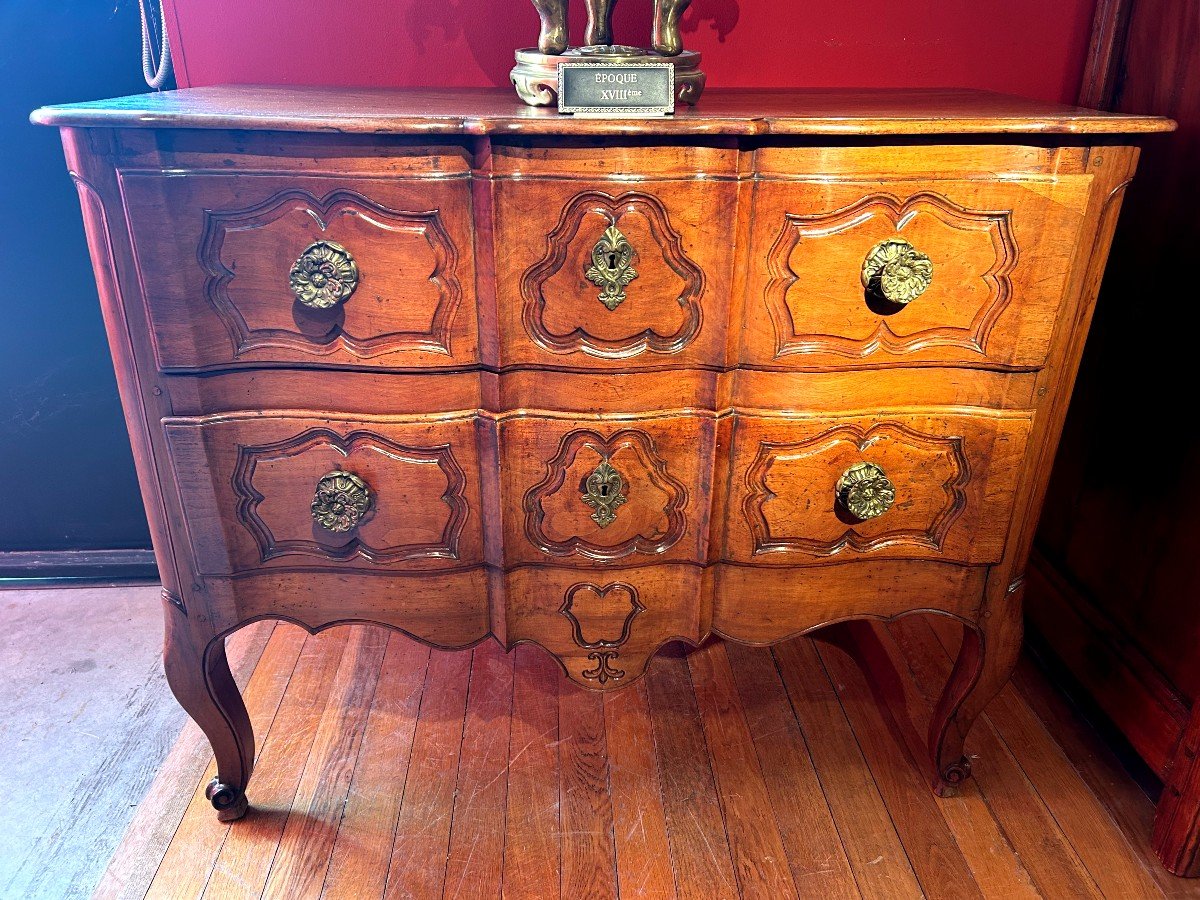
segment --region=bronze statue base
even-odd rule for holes
[[[674,78],[676,101],[695,105],[703,91],[706,75],[699,68],[701,54],[686,50],[673,57],[664,56],[652,50],[618,45],[595,45],[568,49],[564,53],[555,55],[544,54],[533,48],[517,50],[515,54],[516,64],[510,74],[510,79],[521,99],[532,107],[557,104],[558,76],[558,64],[565,61],[588,61],[612,63],[670,62],[675,66]]]

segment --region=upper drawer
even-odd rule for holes
[[[756,183],[746,300],[747,322],[741,358],[750,364],[795,368],[943,364],[1039,368],[1046,360],[1089,197],[1090,175],[979,176],[959,178],[800,178]]]
[[[228,575],[282,568],[310,571],[454,569],[483,562],[479,459],[472,417],[439,420],[375,419],[368,421],[274,414],[164,420],[164,427],[195,563],[201,575]]]
[[[695,180],[630,183],[521,179],[495,181],[496,267],[502,362],[506,365],[532,364],[592,368],[723,364],[724,327],[730,289],[738,186],[732,181]]]
[[[298,363],[406,368],[462,366],[478,359],[469,183],[466,178],[409,180],[189,173],[185,176],[126,172],[121,180],[159,366],[164,369],[195,369],[243,364]]]

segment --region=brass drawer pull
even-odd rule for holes
[[[617,507],[625,503],[627,499],[623,492],[627,486],[626,480],[605,458],[594,471],[587,477],[581,497],[583,502],[594,509],[591,517],[601,529],[615,521]]]
[[[875,464],[867,462],[861,462],[850,467],[840,477],[835,488],[837,499],[857,520],[864,521],[877,517],[885,513],[894,504],[896,495],[895,488],[882,468]]]
[[[299,303],[314,309],[329,309],[348,299],[357,286],[359,275],[357,265],[351,254],[341,245],[331,241],[317,241],[306,248],[290,270],[289,284]]]
[[[927,255],[917,250],[906,239],[892,238],[877,243],[868,254],[863,264],[861,275],[862,284],[867,291],[895,304],[905,305],[919,297],[931,285],[933,269],[931,260]]]
[[[325,475],[318,481],[311,507],[311,514],[317,524],[329,531],[337,533],[345,533],[358,526],[370,507],[372,501],[370,489],[365,481],[352,473],[336,470]]]
[[[593,248],[591,256],[591,265],[585,270],[585,276],[601,289],[599,300],[612,312],[626,299],[625,287],[638,276],[632,265],[634,257],[633,248],[620,230],[613,224],[608,227]]]

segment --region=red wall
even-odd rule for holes
[[[749,87],[778,86],[961,86],[980,87],[1051,100],[1073,101],[1079,88],[1095,0],[769,0],[694,0],[684,19],[685,45],[703,53],[710,86]],[[514,48],[536,44],[537,18],[528,0],[166,0],[180,87],[232,83],[422,86],[506,85]],[[614,17],[617,41],[646,45],[652,0],[620,0]],[[574,41],[582,32],[582,1],[573,0]]]

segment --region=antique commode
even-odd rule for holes
[[[1103,114],[969,91],[708,92],[699,105],[662,120],[582,120],[524,106],[505,92],[204,88],[38,110],[34,121],[60,126],[83,214],[164,588],[167,672],[175,695],[212,741],[220,774],[208,793],[223,819],[242,814],[255,750],[249,721],[225,659],[224,637],[250,620],[276,616],[313,630],[347,621],[381,622],[438,647],[467,647],[485,638],[541,644],[579,684],[609,690],[632,682],[663,642],[718,636],[755,645],[776,642],[841,619],[938,611],[964,623],[964,648],[930,727],[930,760],[938,791],[965,779],[964,733],[1009,675],[1020,644],[1022,574],[1122,196],[1138,157],[1131,135],[1170,129],[1167,120]]]

